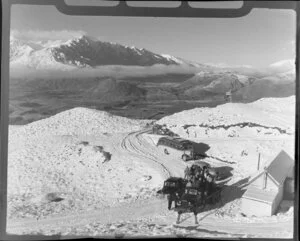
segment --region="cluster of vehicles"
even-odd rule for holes
[[[180,215],[185,212],[193,212],[195,217],[195,223],[198,224],[197,218],[197,214],[203,210],[207,204],[214,204],[218,202],[221,198],[221,186],[216,183],[216,181],[218,178],[218,174],[215,169],[211,167],[208,163],[204,162],[198,162],[189,167],[185,169],[185,178],[175,177],[171,177],[165,180],[161,193],[166,194],[168,198],[168,209],[170,210],[174,201],[175,205],[174,210],[178,212],[177,224],[180,220]]]
[[[180,214],[187,212],[193,212],[195,217],[195,223],[198,224],[197,215],[199,213],[203,210],[207,204],[214,204],[221,200],[221,185],[216,182],[219,178],[217,171],[204,161],[198,161],[184,170],[184,178],[178,177],[171,177],[164,181],[163,189],[159,192],[168,196],[168,209],[171,210],[173,201],[175,204],[174,210],[178,212],[178,216],[176,224],[180,222]],[[165,154],[169,154],[166,148],[170,148],[183,152],[181,157],[183,161],[196,160],[205,157],[205,154],[201,153],[196,153],[194,149],[194,145],[191,141],[181,138],[176,135],[169,135],[159,138],[156,146],[164,146]],[[153,126],[157,134],[161,134],[159,130],[165,129],[158,126]]]

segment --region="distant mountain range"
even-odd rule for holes
[[[187,103],[193,107],[198,106],[194,103],[225,103],[224,97],[226,92],[231,91],[233,102],[249,102],[266,97],[286,97],[295,94],[295,69],[294,60],[284,60],[274,63],[263,69],[256,69],[250,66],[231,66],[224,64],[202,64],[165,54],[157,54],[143,48],[130,47],[115,43],[100,41],[84,35],[64,42],[59,41],[34,42],[11,39],[10,46],[10,65],[12,74],[20,66],[30,70],[34,74],[27,78],[22,69],[17,77],[11,77],[10,95],[11,101],[10,112],[15,121],[28,115],[28,118],[40,118],[70,108],[80,106],[93,106],[98,109],[109,108],[120,108],[114,114],[129,116],[129,110],[133,113],[130,117],[137,118],[142,118],[141,111],[145,113],[146,117],[155,115],[156,111],[160,113],[171,114],[170,110],[177,111],[187,108]],[[37,70],[46,70],[50,73],[42,77],[36,74]],[[82,70],[87,73],[97,70],[94,74],[88,76],[75,74]],[[62,70],[68,74],[62,76],[52,74],[57,70]],[[150,74],[136,73],[142,70],[150,70]],[[174,71],[177,69],[190,69],[186,72]],[[31,99],[33,103],[29,104],[25,101]],[[20,123],[26,123],[27,120],[21,120]],[[126,75],[120,70],[125,69]],[[163,72],[166,68],[170,72]],[[119,73],[118,77],[113,75]],[[155,66],[159,66],[156,70]]]
[[[69,40],[65,42],[58,41],[54,42],[48,42],[44,43],[40,42],[26,42],[16,39],[12,39],[10,43],[10,60],[12,65],[17,64],[22,64],[29,67],[46,68],[53,67],[51,68],[74,67],[94,67],[106,65],[144,66],[151,66],[156,64],[169,65],[173,65],[202,66],[199,64],[188,61],[166,54],[157,54],[143,48],[130,47],[115,43],[99,41],[87,36],[81,36],[81,37]]]
[[[272,64],[266,68],[260,69],[256,69],[249,65],[241,65],[231,66],[223,63],[219,64],[209,63],[202,64],[187,60],[167,54],[158,54],[143,48],[131,47],[117,43],[107,42],[101,41],[88,36],[83,36],[65,41],[28,41],[12,38],[10,42],[10,62],[12,67],[20,65],[32,68],[43,69],[68,69],[90,67],[96,67],[108,65],[135,66],[140,66],[167,65],[187,66],[199,68],[205,68],[214,71],[230,71],[248,75],[265,76],[269,74],[276,74],[290,71],[296,67],[293,59],[282,60]]]

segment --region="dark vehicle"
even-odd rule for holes
[[[179,223],[180,215],[185,212],[193,212],[195,217],[195,223],[198,224],[197,218],[197,214],[203,210],[207,204],[214,204],[221,200],[221,186],[224,184],[216,183],[216,181],[218,174],[215,169],[211,167],[208,163],[201,161],[194,164],[189,168],[185,170],[185,175],[188,181],[184,193],[181,197],[177,202],[175,209],[178,213],[177,223]]]
[[[161,137],[158,141],[157,146],[161,145],[173,148],[174,149],[185,151],[183,150],[190,150],[188,149],[192,148],[192,143],[189,141],[185,139],[178,137],[171,137],[167,136],[165,137]]]
[[[187,212],[193,212],[195,217],[195,224],[198,224],[197,215],[199,213],[204,210],[205,206],[208,204],[214,204],[221,200],[221,186],[217,186],[214,182],[211,187],[213,188],[209,188],[207,187],[209,186],[205,185],[198,187],[186,187],[184,193],[181,197],[177,202],[177,205],[174,210],[178,212],[177,223],[176,221],[177,225],[179,223],[181,214]]]
[[[180,217],[181,214],[185,212],[193,212],[195,217],[195,222],[198,223],[197,218],[197,213],[201,212],[204,209],[205,205],[205,200],[203,197],[204,192],[203,187],[201,189],[194,187],[186,187],[185,191],[184,193],[180,199],[177,204],[177,207],[175,207],[175,211],[179,212],[178,213],[177,223],[179,223]]]
[[[175,207],[177,207],[177,203],[180,198],[184,192],[187,181],[182,178],[176,177],[169,177],[164,183],[164,184],[163,188],[161,192],[164,194],[167,194],[168,202],[168,208],[170,211],[172,204],[172,202],[175,201]]]
[[[187,161],[192,160],[196,160],[207,156],[205,155],[200,153],[196,153],[194,150],[193,145],[192,145],[187,149],[185,150],[182,156],[182,160],[186,162]]]
[[[204,157],[205,157],[205,155],[198,153],[195,152],[194,149],[193,143],[190,141],[179,137],[175,137],[167,136],[165,137],[161,137],[158,141],[157,146],[161,145],[175,149],[181,151],[183,151],[182,158],[183,161],[194,160]]]
[[[225,183],[216,182],[218,174],[215,168],[211,167],[209,163],[202,161],[197,161],[189,168],[188,166],[185,170],[185,178],[175,177],[171,177],[166,180],[163,187],[159,192],[168,195],[168,209],[171,210],[172,202],[175,201],[175,209],[178,213],[177,223],[179,223],[180,217],[181,214],[187,212],[193,212],[195,216],[195,223],[198,224],[197,218],[197,214],[203,211],[207,204],[214,204],[221,200],[221,193],[222,187]]]

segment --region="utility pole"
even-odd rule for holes
[[[259,170],[260,166],[260,154],[259,152],[258,161],[257,170]]]
[[[263,189],[266,189],[267,184],[267,180],[268,172],[267,174],[267,169],[265,166],[264,170],[264,174],[263,185]]]

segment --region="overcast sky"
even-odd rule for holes
[[[66,40],[82,34],[86,34],[103,40],[141,48],[145,48],[156,53],[170,54],[179,57],[201,63],[225,63],[229,65],[250,65],[254,67],[265,67],[270,64],[281,60],[294,58],[295,54],[296,14],[291,10],[269,10],[265,9],[253,10],[247,17],[227,19],[209,18],[170,18],[130,17],[100,17],[78,16],[68,16],[61,13],[53,6],[33,6],[15,5],[12,9],[11,27],[14,36],[24,39],[36,40],[61,39]]]

